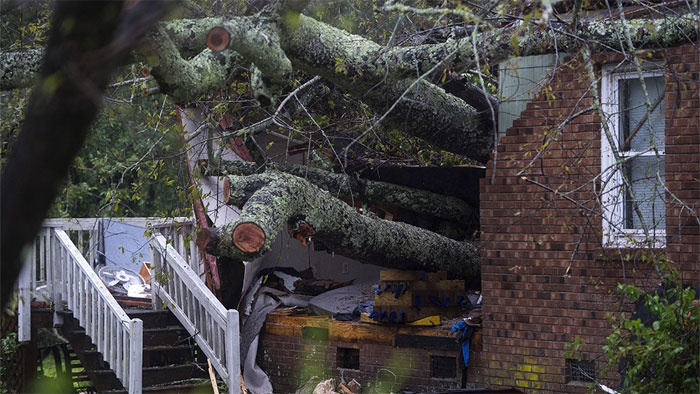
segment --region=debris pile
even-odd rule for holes
[[[354,379],[346,383],[339,382],[333,378],[325,380],[321,380],[319,377],[313,376],[300,388],[297,390],[295,394],[360,394],[362,391],[362,386]]]
[[[135,307],[149,307],[151,302],[150,271],[145,263],[142,264],[141,272],[137,273],[123,267],[114,265],[102,266],[98,271],[98,276],[102,281],[113,296],[123,305]]]

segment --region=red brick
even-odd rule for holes
[[[574,64],[574,69],[556,73],[550,84],[557,98],[549,101],[540,93],[502,139],[494,181],[493,162],[487,164],[487,176],[481,181],[482,281],[485,317],[483,334],[484,355],[489,361],[481,366],[482,380],[488,383],[490,378],[512,379],[512,370],[523,361],[523,355],[536,355],[538,364],[555,366],[539,376],[547,392],[586,392],[584,388],[564,384],[564,346],[578,336],[585,341],[586,358],[597,359],[603,358],[602,346],[609,331],[606,314],[619,312],[619,299],[615,291],[618,282],[634,283],[648,290],[654,289],[659,278],[648,264],[626,262],[624,274],[619,255],[638,256],[641,250],[620,250],[602,249],[599,240],[602,232],[600,214],[590,180],[598,174],[600,166],[600,121],[597,115],[589,112],[571,121],[528,172],[530,178],[583,203],[586,209],[581,209],[558,194],[530,185],[515,175],[535,157],[547,134],[558,127],[564,116],[592,104],[587,80],[575,81],[585,71]],[[696,181],[700,170],[700,105],[696,72],[700,69],[700,60],[695,48],[688,46],[653,52],[654,58],[665,59],[667,69],[677,72],[668,74],[666,86],[666,179],[669,190],[689,208],[700,205],[700,187]],[[678,203],[669,203],[667,210],[668,245],[663,251],[680,269],[684,279],[700,280],[700,229],[687,209],[681,210]],[[602,62],[621,61],[620,54],[597,54],[596,59]],[[613,371],[606,378],[612,385],[617,377]],[[570,261],[573,249],[577,248],[574,261]],[[623,310],[631,311],[631,305],[623,304]],[[583,97],[577,109],[576,101]]]

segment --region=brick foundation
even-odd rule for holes
[[[434,328],[415,328],[347,322],[339,322],[321,318],[292,317],[269,315],[261,338],[258,356],[258,363],[271,379],[275,393],[293,393],[312,376],[327,378],[335,377],[348,381],[354,378],[363,385],[363,391],[379,385],[395,392],[401,389],[431,392],[461,387],[460,349],[453,337],[448,336],[449,326]],[[480,346],[480,335],[474,334],[468,379],[469,387],[475,386],[472,382],[478,372],[481,359]],[[353,362],[349,362],[338,355],[338,348],[347,355],[353,353],[359,356],[357,368],[342,368],[343,364],[353,366]],[[429,341],[433,344],[428,347],[422,345]],[[442,362],[440,370],[434,368]],[[394,346],[402,342],[405,346]],[[320,333],[321,338],[313,336]]]

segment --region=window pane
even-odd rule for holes
[[[663,183],[664,179],[664,157],[642,156],[630,160],[624,165],[631,184],[631,194],[629,189],[625,194],[625,227],[631,229],[643,229],[639,215],[634,210],[635,201],[641,212],[644,222],[649,230],[665,231],[665,194],[663,185],[658,182],[657,171]]]
[[[629,149],[624,149],[638,152],[647,150],[651,145],[650,125],[654,133],[654,141],[658,149],[663,151],[665,146],[664,135],[664,104],[663,100],[664,88],[664,80],[662,76],[644,78],[650,103],[653,107],[660,97],[661,100],[647,119],[631,139]],[[624,142],[644,118],[647,113],[647,108],[641,81],[637,79],[619,79],[619,87],[621,108],[620,125],[620,144],[622,148]]]

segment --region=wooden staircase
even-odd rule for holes
[[[179,393],[212,391],[207,361],[232,394],[241,393],[240,366],[240,332],[238,311],[225,308],[204,283],[202,277],[203,267],[193,242],[186,248],[185,234],[177,232],[185,228],[174,223],[159,229],[149,240],[154,271],[162,274],[162,279],[151,282],[153,305],[167,305],[168,311],[124,310],[82,254],[90,256],[93,251],[80,251],[67,232],[77,233],[78,245],[83,245],[84,233],[88,235],[87,245],[100,245],[102,241],[97,218],[46,221],[26,256],[25,263],[17,283],[19,294],[18,317],[18,341],[32,341],[32,327],[58,327],[71,345],[97,392],[125,392],[136,394],[147,392],[166,392]],[[43,326],[33,323],[34,301],[39,309],[52,304],[54,312],[50,312],[48,321]],[[170,233],[171,238],[166,238],[162,232]]]
[[[143,322],[143,362],[142,375],[143,393],[187,393],[192,392],[203,393],[212,392],[206,358],[176,318],[169,310],[161,311],[125,309],[130,318],[140,318]],[[103,355],[97,351],[91,339],[70,312],[59,312],[63,317],[62,333],[69,342],[91,381],[95,391],[109,393],[123,393],[127,392],[108,363],[103,360]]]

